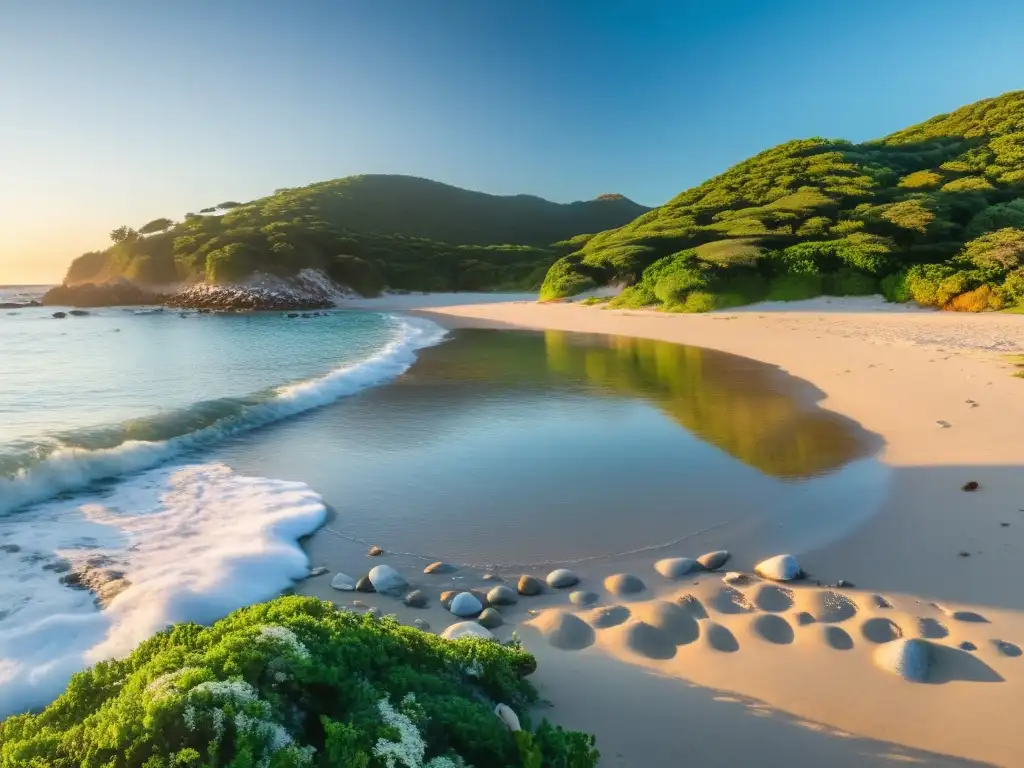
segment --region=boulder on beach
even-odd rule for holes
[[[356,590],[360,592],[371,593],[377,591],[368,576],[361,576],[356,583]]]
[[[567,588],[575,585],[579,582],[579,578],[571,571],[563,568],[564,569],[557,569],[549,573],[546,578],[546,582],[550,587],[557,588]]]
[[[494,640],[495,636],[487,629],[475,621],[464,621],[455,623],[447,628],[442,632],[441,637],[450,640],[455,640],[467,638],[479,638],[483,639]]]
[[[618,596],[624,596],[638,593],[642,591],[646,588],[642,580],[631,574],[622,573],[609,576],[605,579],[604,584],[605,588],[612,594]]]
[[[500,626],[504,623],[501,614],[493,608],[485,608],[477,618],[477,622],[488,629],[493,629]]]
[[[881,644],[872,655],[875,665],[884,670],[912,682],[926,682],[931,665],[932,655],[932,645],[928,641],[918,638],[902,638]]]
[[[459,594],[459,590],[446,590],[441,593],[439,599],[441,604],[446,610],[450,608],[451,602]]]
[[[308,576],[309,578],[320,576],[325,574],[329,572],[328,568],[324,566],[317,566],[309,570]]]
[[[449,611],[453,614],[462,618],[472,618],[478,616],[484,608],[481,602],[474,594],[467,592],[461,592],[454,597],[449,607]]]
[[[517,595],[516,591],[505,585],[499,585],[491,589],[487,594],[487,602],[491,605],[501,606],[506,605],[511,605],[517,603]]]
[[[670,579],[678,579],[691,573],[695,570],[699,569],[698,563],[693,558],[679,557],[674,558],[667,558],[657,561],[654,566],[655,570],[664,577]]]
[[[430,631],[430,626],[428,622],[422,619],[417,618],[413,620],[413,626],[414,626],[422,631]]]
[[[378,593],[393,595],[401,595],[408,587],[408,583],[397,570],[390,566],[382,564],[376,566],[370,570],[368,577]]]
[[[458,566],[439,561],[438,562],[434,562],[426,566],[423,571],[425,574],[438,575],[444,575],[452,573],[458,570]]]
[[[331,585],[332,588],[343,591],[354,591],[356,588],[356,580],[352,577],[344,573],[339,572],[332,578]]]
[[[369,556],[379,556],[383,554],[384,550],[380,547],[376,545],[369,546],[368,553]]]
[[[534,596],[541,593],[543,588],[540,580],[533,576],[527,575],[520,576],[517,586],[517,590],[520,595],[527,596]]]
[[[599,595],[595,592],[583,590],[575,590],[569,596],[570,602],[577,606],[584,607],[590,606],[596,603],[599,599]]]
[[[415,590],[405,595],[403,602],[406,606],[416,608],[425,608],[428,601],[426,594],[420,590]]]
[[[789,554],[782,554],[767,559],[757,564],[754,569],[755,573],[763,578],[776,581],[790,581],[800,577],[803,572],[798,562],[794,556]]]
[[[731,557],[731,553],[725,550],[720,550],[703,554],[697,558],[697,563],[703,568],[708,571],[713,571],[722,567]]]

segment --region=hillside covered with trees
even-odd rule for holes
[[[552,244],[583,232],[597,232],[628,222],[648,209],[618,195],[603,195],[594,200],[561,205],[529,195],[495,196],[408,176],[362,175],[277,191],[273,195],[244,204],[229,200],[188,216],[180,223],[161,217],[137,229],[122,226],[111,232],[112,246],[103,251],[87,253],[75,260],[67,273],[66,284],[99,283],[121,278],[148,286],[180,282],[230,282],[260,271],[287,278],[305,268],[322,269],[337,281],[370,295],[385,287],[415,290],[477,290],[536,287],[559,252]]]
[[[571,296],[600,284],[619,283],[628,286],[612,304],[629,307],[657,305],[669,310],[702,311],[766,300],[792,300],[825,294],[852,295],[882,292],[891,300],[962,310],[996,309],[1024,303],[1024,90],[984,100],[874,141],[862,143],[816,138],[792,141],[762,152],[620,227],[571,239],[572,251],[553,264],[541,288],[544,300]]]

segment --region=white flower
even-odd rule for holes
[[[260,627],[260,636],[265,639],[272,641],[284,646],[293,652],[297,656],[304,659],[309,658],[310,655],[308,650],[291,630],[281,626],[272,625]]]
[[[383,738],[379,739],[373,750],[374,756],[384,759],[387,768],[397,768],[402,765],[406,768],[464,768],[465,764],[459,759],[453,760],[447,757],[436,757],[426,763],[423,762],[426,744],[415,724],[407,714],[395,710],[386,698],[378,702],[378,709],[385,724],[399,731],[399,742],[390,742]],[[402,701],[402,706],[408,709],[417,707],[414,696],[410,693]]]

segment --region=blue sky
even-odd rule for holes
[[[227,198],[250,199],[279,188],[362,172],[414,174],[493,193],[531,193],[564,202],[616,191],[653,206],[773,143],[814,134],[863,141],[981,98],[1024,87],[1024,3],[983,1],[736,2],[579,2],[544,0],[357,0],[274,2],[3,0],[0,9],[0,282],[58,280],[75,254],[105,245],[107,231],[123,222],[136,227],[157,216],[176,217]]]

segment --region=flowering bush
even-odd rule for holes
[[[310,598],[284,597],[235,612],[207,629],[190,623],[176,625],[141,644],[127,659],[105,662],[74,676],[65,693],[40,713],[13,716],[0,724],[0,768],[169,768],[180,766],[292,768],[324,766],[351,768],[455,768],[462,767],[592,768],[598,760],[592,737],[543,724],[531,731],[524,707],[536,699],[536,690],[524,677],[536,667],[533,658],[518,646],[473,639],[450,641],[387,620],[339,612],[329,603]],[[492,710],[496,701],[518,708],[525,730],[513,734]]]

